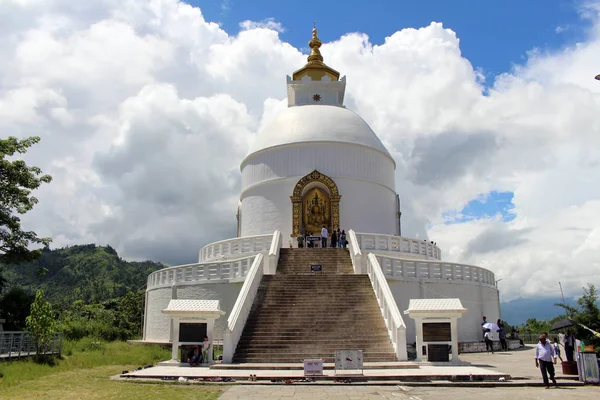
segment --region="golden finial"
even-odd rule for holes
[[[310,63],[319,62],[323,62],[323,58],[320,52],[319,48],[321,47],[322,43],[318,37],[318,32],[316,28],[316,24],[317,23],[313,22],[314,26],[312,32],[312,39],[307,43],[311,49],[311,51],[308,57],[308,62]]]
[[[312,80],[321,80],[326,75],[330,77],[332,81],[337,81],[339,78],[339,72],[336,71],[323,63],[323,58],[320,52],[320,48],[322,43],[318,36],[318,32],[316,26],[316,22],[313,21],[312,37],[308,44],[311,49],[310,53],[307,58],[308,62],[304,67],[298,70],[293,73],[293,79],[298,80],[302,79],[302,77],[307,75],[311,77]]]

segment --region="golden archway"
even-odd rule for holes
[[[302,210],[303,208],[303,192],[306,186],[313,182],[318,182],[323,184],[329,191],[328,201],[330,202],[331,218],[331,225],[329,228],[339,229],[339,202],[341,198],[339,194],[337,186],[331,178],[315,170],[314,171],[300,179],[295,186],[293,191],[293,195],[290,197],[293,205],[292,212],[292,230],[291,237],[298,237],[301,233],[300,227],[303,216]]]

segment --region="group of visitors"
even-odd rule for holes
[[[555,336],[551,341],[547,332],[542,332],[539,337],[539,341],[535,350],[535,366],[540,369],[545,388],[549,389],[549,381],[556,385],[555,372],[554,366],[558,359],[563,363],[561,355],[560,345],[564,345],[567,362],[573,362],[575,346],[575,338],[572,331],[568,329],[566,335]],[[496,323],[497,328],[492,324],[488,323],[485,315],[481,323],[484,340],[486,344],[486,350],[494,354],[491,325],[498,332],[502,350],[507,351],[506,334],[504,329],[504,325],[500,319]]]
[[[342,248],[346,248],[347,243],[345,230],[333,229],[331,234],[329,237],[329,232],[325,226],[323,226],[321,232],[322,247],[324,248],[327,247],[328,237],[330,240],[330,247],[335,248],[337,247]]]
[[[492,355],[494,352],[492,336],[492,329],[488,327],[489,325],[485,316],[484,315],[481,323],[483,336],[486,346],[486,351],[490,352],[491,350]],[[506,340],[506,333],[503,322],[498,318],[495,329],[498,334],[501,346],[501,351],[508,351],[508,348]]]
[[[536,367],[540,368],[545,388],[549,390],[549,377],[554,385],[556,385],[555,370],[554,366],[557,362],[557,357],[563,363],[565,363],[561,356],[560,343],[565,347],[565,354],[567,359],[566,363],[574,363],[574,353],[576,340],[571,329],[568,329],[566,335],[560,334],[559,336],[555,336],[553,341],[550,340],[547,332],[542,332],[539,337],[539,341],[536,347],[535,354],[535,363]]]
[[[333,248],[346,248],[347,244],[347,236],[345,230],[335,229],[332,230],[331,235],[325,225],[321,230],[320,239],[321,237],[321,247],[324,248],[328,247],[328,245]],[[314,243],[310,239],[312,236],[310,232],[306,232],[297,238],[298,242],[298,247],[303,248],[306,242],[306,247],[310,248],[314,247]],[[291,247],[291,241],[290,244]]]
[[[210,342],[207,336],[204,336],[203,342],[199,345],[194,345],[193,349],[189,352],[187,360],[191,367],[201,364],[209,362],[209,354]]]

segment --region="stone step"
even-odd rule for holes
[[[282,249],[276,274],[263,277],[234,356],[234,362],[297,362],[307,358],[322,358],[332,361],[336,349],[364,349],[365,361],[397,361],[383,318],[368,276],[354,274],[349,252],[345,249]],[[323,265],[322,273],[312,273],[309,268],[313,264]]]
[[[329,321],[334,322],[355,322],[358,324],[369,322],[378,321],[381,319],[381,315],[373,315],[370,313],[362,312],[359,314],[353,312],[337,315],[334,318],[327,315],[311,315],[306,313],[302,315],[299,315],[292,312],[288,313],[280,312],[270,313],[262,313],[247,319],[248,322],[252,321],[256,322],[275,323],[278,321],[285,322],[297,321],[298,322],[306,322],[315,321],[315,323],[325,322]]]
[[[389,350],[389,345],[390,341],[388,337],[386,340],[376,341],[360,341],[357,339],[353,341],[324,341],[308,343],[305,341],[297,341],[270,343],[266,342],[258,343],[248,342],[240,343],[238,346],[238,350],[242,348],[268,349],[307,348],[336,348],[359,349],[385,352]]]
[[[314,339],[298,338],[290,338],[283,340],[278,340],[273,337],[263,338],[255,337],[253,338],[240,340],[238,346],[250,344],[262,346],[263,345],[267,346],[271,345],[275,346],[280,345],[287,345],[291,343],[300,345],[309,344],[323,344],[346,345],[361,345],[365,346],[367,343],[364,338],[323,338],[315,337]],[[369,343],[376,342],[374,341],[385,343],[389,342],[389,337],[387,336],[369,336]]]
[[[272,363],[294,363],[301,362],[305,359],[323,359],[324,362],[335,362],[335,353],[332,354],[328,353],[325,354],[321,353],[308,353],[306,354],[294,354],[282,356],[271,356],[256,354],[240,356],[236,356],[233,361],[237,363],[263,363],[267,362]],[[371,356],[363,355],[363,362],[374,362],[397,361],[395,354],[390,354],[382,355],[378,354]]]
[[[372,313],[379,312],[380,308],[376,306],[370,306],[362,308],[358,311],[354,310],[353,307],[345,307],[341,306],[335,307],[319,304],[312,306],[305,303],[297,305],[292,303],[290,304],[275,303],[271,304],[262,303],[261,314],[270,313],[284,313],[284,315],[295,315],[304,316],[302,315],[312,316],[316,312],[325,312],[327,313],[326,317],[330,318],[338,313],[345,315],[350,313],[360,315],[368,315]],[[290,305],[295,307],[290,309]]]

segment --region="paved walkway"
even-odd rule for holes
[[[328,386],[324,387],[316,386],[260,386],[239,385],[229,387],[219,400],[340,400],[381,400],[385,399],[406,400],[452,399],[469,400],[495,400],[518,399],[535,400],[558,399],[597,400],[600,396],[600,388],[588,386],[575,388],[564,387],[547,390],[540,388],[507,387],[495,388],[447,388],[425,387],[382,386]]]
[[[469,362],[473,365],[497,372],[501,371],[510,374],[513,379],[522,377],[534,379],[541,381],[541,374],[539,369],[535,367],[535,349],[534,345],[528,345],[521,349],[504,352],[495,352],[494,354],[482,353],[469,353],[460,355],[461,360]],[[562,376],[562,368],[559,361],[555,367],[557,376]]]

